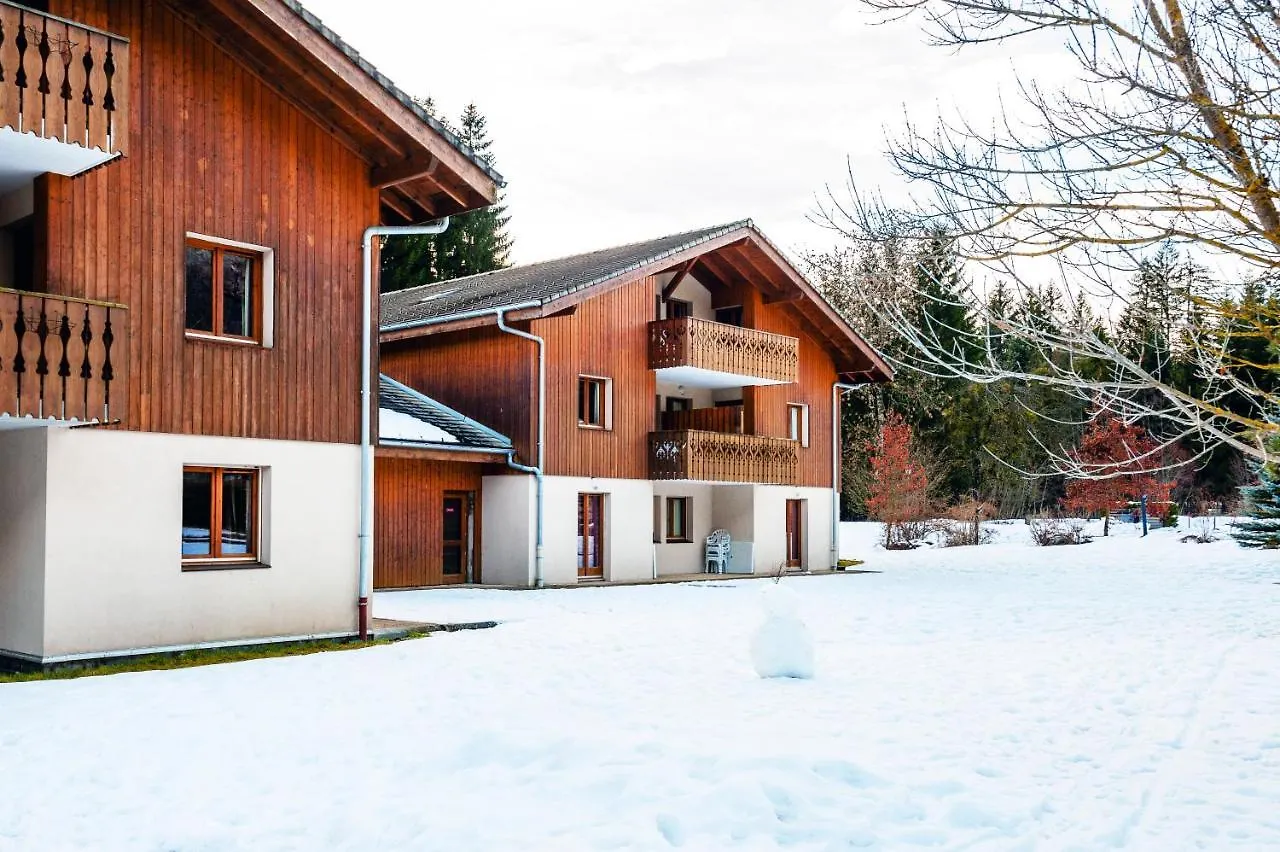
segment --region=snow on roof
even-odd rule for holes
[[[433,443],[459,443],[458,438],[433,424],[422,421],[410,415],[386,408],[379,408],[379,439],[388,440]]]
[[[412,388],[384,375],[379,376],[379,439],[388,442],[427,444],[449,444],[505,452],[514,447],[510,439],[476,421]]]

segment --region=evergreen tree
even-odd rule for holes
[[[1275,463],[1271,462],[1254,468],[1259,480],[1256,485],[1244,486],[1239,489],[1244,502],[1244,511],[1251,520],[1236,523],[1232,536],[1241,546],[1249,548],[1280,549],[1280,474]],[[1280,440],[1273,439],[1267,444],[1270,453],[1280,452]]]
[[[507,267],[512,241],[506,229],[510,219],[501,197],[496,205],[453,217],[448,229],[443,234],[390,237],[384,240],[381,253],[382,291],[386,292],[490,271]],[[485,117],[473,102],[464,109],[455,131],[462,142],[470,146],[480,160],[491,166],[495,163]],[[418,102],[429,114],[434,114],[434,103],[428,98]],[[453,128],[444,120],[445,127]]]

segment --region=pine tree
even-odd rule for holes
[[[1244,511],[1251,520],[1236,523],[1232,536],[1242,547],[1264,549],[1280,549],[1280,471],[1273,462],[1259,466],[1255,470],[1259,481],[1256,485],[1244,486],[1239,489],[1244,502]],[[1267,448],[1271,453],[1280,452],[1280,440],[1271,440]]]
[[[506,229],[510,219],[501,197],[497,204],[453,217],[448,229],[443,234],[386,238],[382,250],[382,291],[386,292],[490,271],[507,267],[512,241]],[[479,159],[492,167],[495,163],[485,117],[473,102],[464,109],[455,132],[462,142],[470,146]],[[428,98],[418,102],[429,114],[434,114],[434,103]]]

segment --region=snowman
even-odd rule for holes
[[[808,679],[814,677],[814,650],[812,638],[799,612],[799,598],[789,587],[774,582],[765,584],[761,599],[765,618],[757,628],[751,641],[751,655],[755,670],[761,678],[791,678]]]

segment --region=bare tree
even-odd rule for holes
[[[966,261],[1030,294],[1050,261],[1053,277],[1065,283],[1067,304],[1123,298],[1116,277],[1136,269],[1142,252],[1167,241],[1187,246],[1198,257],[1224,259],[1255,278],[1271,278],[1280,264],[1280,204],[1270,179],[1280,161],[1280,9],[1272,0],[1131,0],[1132,5],[1091,0],[863,0],[886,19],[920,18],[937,45],[963,47],[1057,34],[1079,70],[1078,83],[1048,91],[1032,80],[1017,80],[1015,101],[1005,102],[1002,117],[989,132],[964,119],[942,120],[930,132],[910,123],[890,147],[889,159],[915,192],[908,204],[893,205],[850,180],[846,192],[829,192],[817,215],[820,221],[855,240],[922,240],[940,228],[954,238],[954,250]],[[1246,334],[1280,347],[1280,310],[1244,311],[1234,293],[1197,295],[1194,323],[1180,355],[1195,370],[1195,392],[1170,383],[1159,367],[1127,356],[1115,335],[1098,322],[1045,325],[1025,316],[996,316],[980,305],[974,344],[956,348],[954,334],[920,326],[891,298],[869,298],[864,308],[903,337],[899,366],[987,383],[1004,379],[1055,386],[1126,422],[1143,420],[1163,441],[1144,461],[1152,467],[1166,465],[1170,446],[1191,443],[1205,453],[1224,443],[1258,460],[1267,458],[1265,436],[1280,427],[1262,415],[1280,401],[1256,380],[1259,371],[1278,371],[1280,364],[1250,362],[1233,355],[1232,336]],[[993,348],[993,340],[1023,340],[1041,354],[1034,369],[1008,365]],[[1048,448],[1058,470],[1074,476],[1109,476],[1119,471],[1082,465],[1062,448]]]

